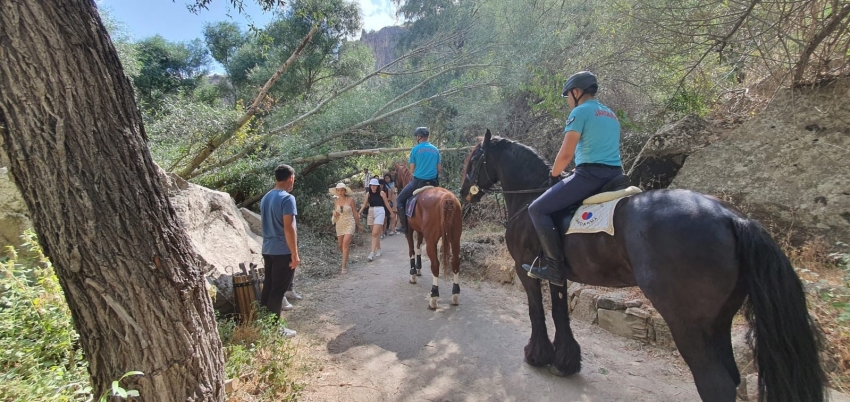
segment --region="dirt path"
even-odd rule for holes
[[[353,264],[346,276],[318,282],[298,284],[304,298],[286,318],[299,333],[297,340],[301,351],[317,362],[317,367],[308,377],[303,399],[310,401],[479,401],[483,400],[636,401],[699,401],[689,373],[679,360],[666,352],[612,335],[596,327],[576,322],[571,325],[582,348],[583,370],[571,378],[559,378],[524,363],[522,351],[530,335],[525,294],[510,286],[465,282],[461,271],[460,306],[449,306],[451,284],[441,281],[441,299],[437,312],[426,309],[432,279],[426,257],[423,262],[426,267],[418,284],[408,284],[406,245],[402,236],[392,236],[382,241],[385,255],[366,264],[363,247],[353,252],[358,263]]]

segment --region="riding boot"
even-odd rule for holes
[[[402,233],[406,233],[407,231],[407,217],[405,212],[405,208],[402,204],[397,207],[397,214],[400,227],[399,227],[398,231]]]
[[[553,284],[563,286],[565,282],[566,267],[562,240],[556,228],[552,227],[536,229],[541,245],[542,251],[544,256],[537,265],[533,265],[523,264],[522,267],[528,272],[528,276],[534,278],[548,281]]]

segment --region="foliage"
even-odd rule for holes
[[[209,62],[209,52],[203,43],[198,39],[185,43],[175,43],[167,41],[162,37],[158,35],[137,42],[138,59],[141,65],[138,74],[133,76],[134,86],[142,107],[149,111],[157,111],[166,96],[176,94],[182,90],[192,90],[199,84],[206,73]]]
[[[250,323],[238,323],[228,318],[219,318],[218,323],[219,333],[225,350],[225,373],[227,378],[242,378],[246,383],[238,388],[231,397],[238,398],[240,393],[247,391],[252,394],[260,396],[261,400],[296,401],[304,386],[296,381],[296,352],[289,340],[280,334],[280,327],[271,314],[263,314],[260,320]]]
[[[6,247],[7,256],[0,258],[0,330],[0,400],[50,400],[69,401],[90,396],[91,390],[87,369],[88,365],[77,342],[79,337],[72,325],[71,314],[51,265],[38,243],[34,232],[28,231],[23,235],[25,256],[18,255],[12,247]]]

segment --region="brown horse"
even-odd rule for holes
[[[395,180],[396,186],[399,190],[404,188],[406,185],[412,181],[412,175],[408,168],[404,163],[400,162],[393,162],[393,166],[394,170],[393,179]]]
[[[443,265],[448,266],[449,255],[451,255],[451,265],[454,276],[451,304],[457,306],[460,290],[458,278],[459,268],[460,241],[462,229],[462,218],[460,202],[451,191],[439,187],[425,188],[419,195],[414,210],[413,216],[408,218],[408,229],[405,235],[408,243],[411,268],[410,273],[410,283],[416,284],[417,268],[421,270],[421,245],[424,239],[426,246],[426,251],[431,262],[431,269],[433,280],[429,309],[436,310],[439,294],[438,286],[440,273],[441,260]],[[437,242],[442,240],[441,258],[437,254]],[[414,232],[418,234],[414,259]]]

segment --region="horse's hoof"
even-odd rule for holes
[[[422,270],[417,270],[416,272],[416,276],[422,276],[421,271]]]
[[[417,282],[416,277],[415,275],[411,275],[411,277],[409,281],[409,283],[414,284],[418,283]]]
[[[428,308],[428,309],[432,311],[436,311],[436,307],[433,307],[429,305]]]
[[[458,300],[458,296],[457,294],[453,294],[451,298],[451,305],[455,306],[459,305]]]
[[[429,306],[427,307],[431,310],[436,310],[437,308],[437,298],[433,296],[429,302]]]
[[[561,371],[551,364],[548,368],[549,373],[559,377],[567,377],[572,375]]]

